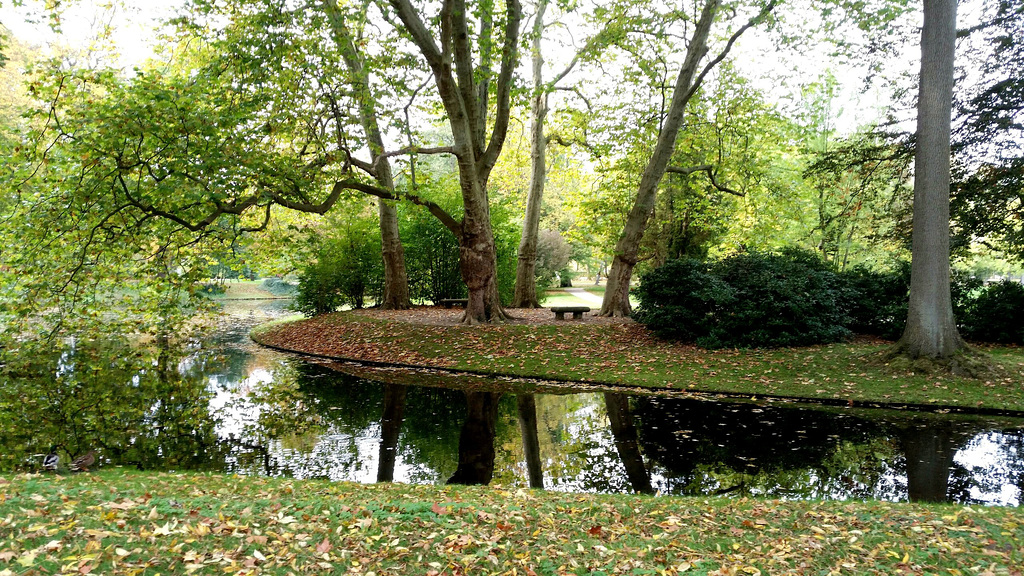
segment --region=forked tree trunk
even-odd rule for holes
[[[356,47],[351,33],[347,27],[335,0],[326,0],[325,6],[328,13],[334,38],[341,51],[351,77],[351,85],[359,106],[360,122],[366,136],[373,163],[376,167],[376,179],[384,190],[394,193],[395,188],[390,163],[386,157],[382,158],[385,149],[376,111],[377,105],[370,88],[370,76]],[[384,293],[379,307],[386,309],[407,309],[411,307],[403,247],[400,239],[396,207],[386,200],[378,198],[378,212],[382,241],[382,252],[385,274]]]
[[[964,346],[956,327],[951,304],[949,254],[950,133],[956,31],[956,0],[924,0],[924,22],[921,41],[922,57],[918,104],[917,138],[915,156],[911,283],[907,324],[896,350],[912,358],[948,358]]]
[[[547,97],[543,87],[543,60],[541,52],[541,42],[544,26],[543,16],[547,6],[547,0],[540,0],[534,24],[532,44],[532,66],[534,90],[531,107],[532,122],[530,135],[531,171],[522,235],[519,247],[513,307],[520,308],[539,308],[540,304],[536,292],[536,265],[539,223],[546,177],[546,139],[544,133],[544,124],[548,109],[546,103]]]
[[[510,116],[510,97],[518,54],[519,28],[522,16],[519,0],[505,0],[505,18],[500,26],[504,36],[501,46],[500,69],[496,75],[491,67],[493,50],[498,44],[492,42],[494,5],[482,6],[478,13],[471,12],[461,0],[442,3],[438,17],[440,41],[434,36],[434,23],[428,26],[410,0],[388,0],[395,13],[429,65],[452,132],[453,145],[446,151],[456,157],[464,212],[462,224],[449,223],[449,228],[457,232],[460,244],[460,271],[469,293],[463,323],[470,324],[501,321],[507,318],[498,296],[496,253],[490,219],[487,181],[505,142]],[[474,52],[468,19],[471,15],[478,18],[479,45],[478,64],[474,64]],[[495,112],[491,123],[488,115],[493,108]],[[494,103],[490,101],[493,83]]]
[[[707,40],[721,0],[707,0],[705,4],[688,48],[684,64],[678,75],[672,94],[672,100],[654,151],[643,172],[634,203],[627,217],[623,232],[615,246],[613,263],[608,275],[606,290],[600,312],[601,316],[630,316],[631,310],[628,295],[632,272],[638,258],[640,243],[655,205],[657,189],[665,173],[674,150],[678,133],[682,125],[686,106],[693,93],[693,86],[699,64],[707,51]]]

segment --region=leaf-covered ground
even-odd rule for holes
[[[106,470],[68,477],[30,475],[0,478],[0,574],[303,574],[307,573],[392,574],[922,574],[1021,575],[1024,564],[1024,516],[1019,509],[861,502],[822,502],[568,494],[487,487],[445,487],[402,485],[369,485],[214,475],[164,474]]]
[[[708,350],[658,339],[639,324],[587,317],[584,322],[555,322],[550,311],[513,311],[527,320],[500,325],[462,326],[456,323],[459,311],[425,308],[399,312],[347,312],[271,326],[254,334],[257,341],[282,348],[344,358],[462,369],[517,376],[574,380],[592,383],[757,395],[774,395],[859,402],[902,403],[1016,410],[1024,410],[1024,351],[1020,348],[992,348],[986,350],[1001,370],[986,379],[971,379],[939,374],[926,374],[895,370],[880,361],[889,343],[864,339],[850,343],[772,350]]]

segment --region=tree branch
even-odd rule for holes
[[[519,0],[506,0],[507,6],[501,69],[497,81],[495,122],[491,134],[491,138],[480,164],[482,175],[486,176],[497,161],[506,136],[509,122],[511,104],[510,99],[512,81],[518,58],[519,27],[522,16],[522,10]]]
[[[461,237],[462,225],[440,206],[433,202],[412,194],[394,192],[356,181],[339,181],[334,184],[335,190],[342,189],[353,190],[388,200],[406,200],[418,205],[423,206],[457,237]]]
[[[707,175],[713,187],[720,191],[740,197],[744,197],[745,193],[740,192],[723,185],[718,182],[715,176],[712,165],[707,164],[689,167],[680,167],[668,166],[665,171],[667,172],[685,175],[689,175],[695,172],[705,172]]]
[[[432,35],[427,29],[419,15],[409,0],[389,0],[390,4],[397,14],[416,45],[427,60],[432,69],[440,69],[443,64],[442,52],[437,46]]]
[[[718,55],[718,56],[708,63],[693,82],[686,96],[687,102],[699,88],[707,74],[723,60],[731,50],[735,43],[744,32],[750,28],[758,24],[776,7],[778,0],[771,0],[758,14],[751,18],[735,32],[730,37],[725,47]]]

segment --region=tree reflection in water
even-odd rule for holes
[[[7,353],[0,377],[0,461],[3,470],[39,468],[32,455],[45,452],[54,445],[63,462],[94,448],[100,453],[101,462],[155,469],[222,470],[225,450],[216,433],[217,420],[208,409],[210,396],[205,375],[177,369],[184,353],[165,346],[134,345],[125,339],[112,338],[104,340],[73,340],[50,342],[24,342],[16,354]]]
[[[102,464],[136,465],[148,469],[207,470],[365,481],[489,483],[575,491],[758,495],[793,498],[866,498],[1018,504],[1024,485],[1024,435],[1021,420],[884,411],[589,393],[555,395],[511,388],[505,383],[408,372],[380,373],[384,383],[361,379],[315,363],[253,349],[242,326],[220,334],[221,350],[142,345],[114,338],[103,341],[68,341],[51,347],[26,342],[20,350],[6,350],[0,372],[0,470],[41,470],[41,455],[54,445],[65,462],[91,448],[100,450]]]

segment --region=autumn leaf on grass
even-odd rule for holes
[[[436,503],[433,503],[431,509],[434,513],[440,515],[445,515],[449,513],[448,508],[441,506]]]
[[[320,543],[316,545],[315,549],[318,555],[321,555],[329,552],[333,547],[333,546],[326,536]]]
[[[594,525],[587,531],[590,536],[598,537],[602,535],[602,527],[599,525]]]

